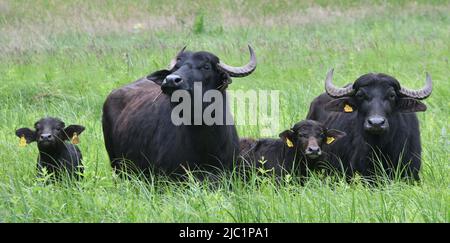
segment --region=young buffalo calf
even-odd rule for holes
[[[307,176],[307,169],[311,170],[316,169],[321,161],[324,161],[325,157],[322,148],[327,145],[333,143],[337,140],[346,135],[345,133],[337,130],[325,128],[321,123],[311,120],[305,120],[295,124],[292,129],[286,130],[279,134],[280,139],[264,139],[256,140],[249,138],[244,138],[240,140],[240,151],[241,162],[245,164],[263,168],[266,170],[273,170],[278,177],[285,171],[293,171],[302,178]]]
[[[21,138],[20,142],[22,146],[36,141],[39,150],[38,163],[38,171],[41,172],[45,168],[48,173],[54,173],[55,178],[60,178],[60,175],[66,173],[79,179],[79,173],[75,173],[78,172],[83,173],[82,160],[82,156],[80,151],[76,145],[78,142],[78,135],[82,133],[85,128],[79,125],[71,125],[66,128],[64,122],[56,118],[47,117],[42,119],[35,123],[35,130],[28,128],[21,128],[16,131],[16,135]],[[72,144],[65,141],[72,140]]]

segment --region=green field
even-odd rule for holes
[[[0,222],[450,222],[450,142],[449,137],[450,5],[449,1],[354,1],[350,0],[328,1],[175,1],[132,1],[18,1],[0,0]],[[255,176],[247,183],[227,177],[215,188],[194,180],[182,183],[143,182],[139,180],[122,180],[113,175],[104,145],[101,124],[101,107],[110,91],[166,66],[178,49],[187,44],[189,50],[205,50],[215,53],[225,62],[236,66],[248,62],[247,42],[254,47],[258,60],[257,70],[247,78],[234,79],[229,89],[249,89],[280,90],[280,131],[274,131],[274,135],[305,117],[312,99],[324,91],[323,81],[328,68],[335,67],[335,83],[343,85],[368,72],[382,72],[392,75],[409,88],[419,88],[424,84],[426,70],[432,75],[434,83],[433,95],[425,101],[429,110],[419,114],[423,151],[422,184],[412,185],[399,181],[387,182],[377,187],[368,187],[361,181],[335,183],[316,175],[302,187],[295,179],[279,185],[269,178]],[[48,115],[62,118],[68,124],[80,124],[86,126],[79,145],[85,157],[85,179],[78,183],[47,184],[36,178],[37,147],[33,144],[21,149],[14,130],[21,127],[31,127],[38,119]],[[260,129],[255,126],[237,126],[239,135],[258,137]]]

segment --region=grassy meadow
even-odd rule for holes
[[[327,1],[239,1],[166,1],[158,0],[124,1],[0,0],[0,222],[450,222],[450,142],[449,138],[450,90],[449,74],[450,40],[450,3],[446,1],[357,1],[349,0]],[[429,110],[419,114],[423,151],[422,184],[413,185],[398,181],[387,182],[377,187],[369,187],[357,179],[352,183],[334,182],[315,174],[303,187],[294,179],[278,185],[271,178],[254,176],[246,183],[226,176],[214,189],[205,182],[193,180],[183,183],[162,182],[118,179],[112,172],[104,145],[101,124],[101,108],[106,97],[112,90],[165,67],[180,48],[186,44],[189,50],[204,50],[212,52],[229,64],[238,66],[248,61],[247,42],[254,47],[259,65],[253,75],[243,78],[235,78],[229,88],[233,90],[280,90],[280,131],[274,131],[273,136],[305,117],[312,99],[324,91],[323,80],[328,69],[335,67],[335,83],[343,85],[368,72],[382,72],[392,75],[409,88],[419,88],[424,84],[426,71],[432,75],[434,86],[433,94],[425,102]],[[14,132],[19,127],[32,127],[35,121],[47,115],[59,117],[69,124],[80,124],[86,127],[79,146],[84,155],[85,179],[77,183],[47,184],[36,178],[36,159],[38,150],[34,143],[22,149]],[[260,126],[236,126],[240,136],[260,137]]]

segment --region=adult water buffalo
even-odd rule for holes
[[[327,127],[344,131],[347,135],[341,141],[330,146],[328,152],[335,155],[329,161],[336,169],[343,170],[350,178],[356,172],[367,178],[382,175],[388,175],[391,179],[395,174],[405,178],[411,178],[419,181],[419,172],[421,165],[421,147],[419,123],[415,112],[426,111],[426,105],[419,101],[426,98],[432,93],[432,79],[427,73],[425,86],[419,90],[412,90],[402,87],[395,78],[381,73],[371,73],[363,75],[356,80],[352,85],[348,85],[343,88],[336,87],[332,82],[333,69],[327,75],[325,82],[326,93],[319,96],[312,102],[307,118],[323,122]]]
[[[208,52],[193,52],[181,50],[171,62],[168,69],[160,70],[112,92],[107,98],[104,104],[102,121],[105,144],[112,166],[117,171],[122,171],[126,168],[136,171],[147,173],[153,171],[157,174],[175,175],[184,174],[186,169],[198,169],[210,171],[214,168],[226,169],[231,168],[235,156],[239,151],[239,145],[238,136],[234,125],[226,124],[205,124],[202,120],[200,124],[193,125],[179,124],[175,125],[171,117],[172,111],[180,102],[170,100],[175,91],[183,90],[193,97],[195,90],[195,85],[201,84],[204,92],[211,90],[216,90],[224,101],[223,107],[226,111],[226,88],[231,82],[231,77],[244,77],[252,73],[256,67],[256,57],[253,50],[249,45],[250,57],[249,63],[242,67],[233,67],[221,62],[217,56]],[[192,108],[205,110],[205,102]],[[225,115],[232,116],[227,112]]]

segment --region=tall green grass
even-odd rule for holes
[[[450,222],[449,157],[449,107],[450,5],[445,1],[317,1],[244,1],[209,1],[168,3],[164,1],[138,1],[129,3],[114,1],[0,1],[0,221],[9,222],[293,222]],[[296,180],[280,184],[269,178],[255,175],[246,183],[227,175],[212,188],[209,183],[192,180],[181,183],[119,179],[112,173],[104,146],[101,125],[101,106],[110,91],[158,69],[164,68],[179,48],[187,44],[189,50],[205,50],[215,53],[226,63],[238,65],[248,61],[247,42],[254,47],[258,60],[257,70],[249,77],[234,80],[229,89],[280,90],[280,130],[288,127],[305,117],[311,100],[323,91],[323,81],[327,70],[334,66],[336,83],[343,85],[368,72],[383,72],[395,76],[403,85],[414,88],[422,87],[427,70],[434,79],[434,93],[425,101],[429,110],[419,114],[423,151],[422,184],[413,185],[398,181],[387,182],[374,188],[359,180],[349,183],[316,175],[303,186]],[[46,115],[61,117],[66,123],[75,123],[87,126],[79,144],[85,159],[85,179],[81,182],[48,184],[36,179],[37,146],[18,148],[18,138],[13,134],[16,128],[32,126],[35,121]],[[237,126],[240,136],[260,137],[259,126]],[[281,131],[272,131],[274,137]]]

